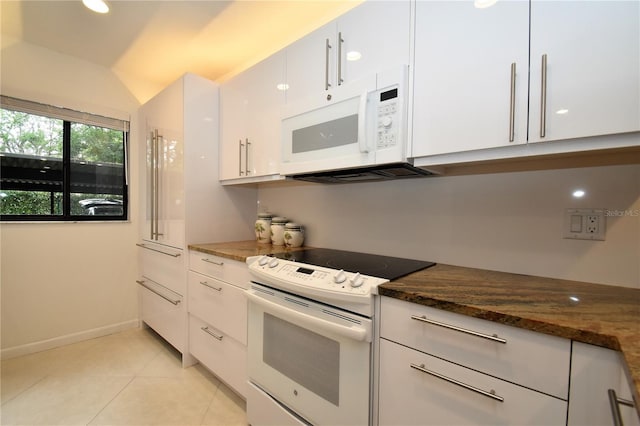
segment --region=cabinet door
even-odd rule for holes
[[[307,99],[313,96],[320,98],[325,96],[337,86],[335,78],[336,56],[334,52],[337,48],[335,43],[336,23],[332,21],[290,45],[286,49],[286,73],[288,89],[286,95],[287,104]]]
[[[608,393],[608,389],[613,389],[618,397],[630,401],[632,400],[631,392],[627,378],[622,364],[623,360],[619,352],[583,343],[573,342],[572,347],[571,377],[569,402],[568,425],[597,425],[614,424]],[[640,425],[640,420],[634,407],[630,407],[620,404],[619,409],[624,425]]]
[[[184,226],[185,222],[184,187],[183,92],[182,80],[179,80],[168,87],[141,108],[140,117],[144,127],[144,145],[145,153],[141,157],[145,172],[141,179],[143,183],[145,225],[142,227],[143,239],[178,248],[184,247]],[[152,151],[151,146],[154,142],[152,135],[157,133],[158,138],[155,153],[155,160],[152,164]],[[152,223],[157,221],[157,227]]]
[[[525,1],[500,1],[488,8],[474,8],[474,1],[416,1],[413,116],[412,157],[504,146],[526,142],[527,116],[529,3]]]
[[[401,0],[399,1],[372,1],[366,2],[343,15],[337,19],[337,29],[341,39],[336,38],[338,60],[337,71],[337,83],[345,84],[373,73],[399,65],[408,65],[410,58],[410,1]]]
[[[600,1],[556,2],[532,1],[531,6],[531,92],[529,141],[544,141],[629,132],[640,130],[640,3],[636,1]],[[546,91],[543,85],[543,55],[546,55]],[[543,98],[546,93],[546,109]]]
[[[285,91],[283,85],[285,81],[285,51],[280,51],[246,71],[245,82],[249,94],[247,105],[247,139],[249,143],[247,163],[250,177],[261,176],[278,173],[281,147],[281,110],[285,101]]]
[[[219,180],[234,179],[245,176],[246,145],[247,95],[244,78],[242,73],[231,80],[224,83],[220,89],[220,119],[221,133],[219,151]]]

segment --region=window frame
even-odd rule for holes
[[[9,215],[0,213],[0,221],[7,222],[123,222],[129,222],[129,141],[130,125],[129,121],[121,120],[73,110],[0,95],[0,108],[6,110],[62,120],[63,124],[62,157],[62,214],[42,214],[37,215],[31,214]],[[122,215],[107,214],[95,215],[88,214],[84,215],[72,214],[71,201],[72,197],[72,167],[71,136],[73,124],[79,124],[98,127],[122,132],[122,143],[123,157],[121,186],[122,190]]]

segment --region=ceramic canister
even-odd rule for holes
[[[273,217],[271,224],[271,244],[280,246],[284,245],[284,239],[285,225],[288,221],[288,219],[284,217]]]
[[[296,223],[290,222],[285,225],[284,238],[284,242],[287,247],[299,247],[303,245],[304,237],[304,231],[301,225]]]
[[[255,223],[255,231],[256,239],[258,243],[271,243],[271,223],[273,215],[269,213],[259,213],[258,218]]]

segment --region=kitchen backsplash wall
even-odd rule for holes
[[[267,210],[290,218],[306,226],[305,245],[420,259],[455,265],[630,287],[640,288],[640,165],[587,168],[430,178],[401,181],[331,185],[310,184],[293,182],[285,185],[260,187],[258,211]],[[565,208],[607,208],[605,241],[570,240],[562,238]],[[579,199],[572,196],[574,189],[585,189],[586,195]]]

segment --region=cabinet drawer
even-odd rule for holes
[[[139,245],[140,249],[141,267],[143,276],[172,290],[181,295],[186,295],[186,285],[184,261],[183,251],[146,242]]]
[[[566,400],[568,396],[568,387],[570,356],[570,340],[521,329],[386,297],[381,298],[381,336],[404,345],[496,377],[553,395]],[[421,321],[420,317],[490,336],[495,335],[507,341],[502,343]]]
[[[245,289],[249,288],[250,279],[251,280],[247,265],[245,263],[221,257],[208,254],[193,250],[190,251],[189,265],[190,269],[199,273],[227,282]]]
[[[185,347],[187,327],[186,321],[187,313],[184,305],[182,296],[156,283],[147,280],[139,286],[141,302],[141,319],[181,353],[185,352]]]
[[[188,306],[189,312],[197,316],[245,345],[247,341],[247,302],[244,290],[219,280],[189,270],[188,286],[189,292],[189,302]]]
[[[567,402],[529,389],[524,388],[388,341],[381,338],[380,345],[380,372],[379,425],[395,425],[426,424],[441,425],[445,424],[466,425],[564,425],[566,420]],[[415,368],[412,365],[458,381],[458,385],[441,377],[437,377]],[[486,395],[462,386],[464,384],[493,395]],[[492,398],[492,396],[504,398],[502,402]]]
[[[246,346],[237,341],[193,315],[189,315],[189,352],[206,367],[242,396],[246,398],[247,374],[246,366],[247,360]]]

